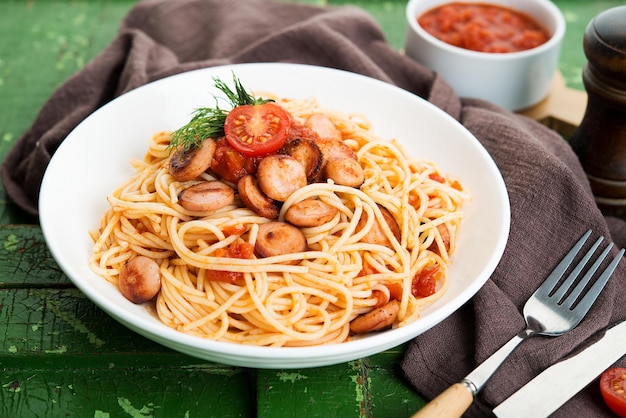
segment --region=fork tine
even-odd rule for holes
[[[571,288],[573,284],[596,250],[604,238],[600,236],[573,270],[568,277],[560,286],[551,296],[560,302],[567,291]],[[592,273],[598,268],[599,264],[595,268]],[[602,258],[606,257],[606,252]]]
[[[593,231],[588,230],[563,258],[538,289],[535,293],[540,294],[549,295],[550,293],[561,278],[584,244]]]
[[[594,263],[588,270],[568,297],[564,301],[559,300],[559,303],[561,303],[565,306],[571,309],[576,301],[582,293],[585,288],[603,261],[606,257],[613,245],[613,243],[609,243]]]
[[[592,287],[578,304],[574,310],[578,312],[581,319],[586,313],[594,302],[599,294],[603,289],[619,263],[625,252],[622,248],[596,281]]]

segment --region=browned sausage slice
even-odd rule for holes
[[[342,158],[329,161],[324,170],[326,178],[333,180],[335,184],[357,188],[361,186],[365,180],[365,173],[358,161],[351,158]]]
[[[357,156],[355,152],[342,140],[335,139],[331,138],[320,138],[315,140],[315,142],[321,150],[324,160],[323,164],[325,164],[329,161],[337,159],[350,158],[357,160]]]
[[[301,230],[294,226],[283,222],[271,222],[260,225],[255,247],[255,252],[257,256],[262,258],[307,251],[307,241],[305,236]]]
[[[202,212],[216,210],[229,205],[233,203],[234,199],[234,190],[228,185],[219,181],[206,181],[195,185],[182,191],[178,196],[180,205],[184,208],[191,211]]]
[[[158,264],[152,259],[144,256],[137,256],[126,263],[120,270],[118,284],[120,291],[127,299],[136,304],[140,304],[148,301],[155,297],[160,291],[161,285],[160,273]]]
[[[258,185],[256,178],[252,175],[246,175],[238,181],[237,186],[241,199],[245,205],[247,207],[259,215],[271,219],[278,217],[279,211],[278,203],[263,194]]]
[[[336,126],[330,119],[329,117],[323,114],[317,113],[309,116],[305,122],[305,126],[311,129],[318,134],[319,138],[330,138],[340,140],[342,140],[342,135],[340,130]]]
[[[216,147],[215,141],[209,138],[204,140],[200,147],[194,147],[190,149],[185,149],[181,148],[177,149],[171,157],[169,167],[170,174],[179,182],[188,181],[196,178],[210,167]]]
[[[319,177],[322,165],[322,153],[319,147],[313,140],[304,138],[296,138],[290,141],[289,141],[281,148],[280,153],[289,155],[296,159],[303,167],[309,183],[315,182]]]
[[[264,158],[259,164],[257,172],[257,178],[260,188],[269,198],[283,202],[295,191],[307,185],[307,178],[303,166],[294,158],[285,154],[275,154]]]
[[[360,240],[363,242],[373,244],[383,245],[392,249],[394,248],[376,219],[370,231]],[[379,205],[379,207],[384,218],[396,240],[400,241],[401,237],[401,233],[400,228],[395,219],[387,209]],[[367,214],[363,213],[363,215],[357,224],[356,231],[360,231],[365,225],[367,221]]]
[[[318,199],[308,198],[289,207],[285,213],[285,220],[293,225],[301,227],[314,227],[322,225],[333,219],[338,212],[337,208]]]
[[[375,309],[354,319],[350,324],[351,331],[356,334],[361,334],[369,332],[382,330],[391,326],[397,318],[400,308],[400,301],[393,299],[384,306]]]

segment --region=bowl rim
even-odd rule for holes
[[[530,56],[538,55],[557,46],[561,43],[566,31],[566,24],[564,15],[556,5],[548,0],[529,0],[542,7],[547,11],[554,21],[555,27],[549,39],[544,43],[533,48],[521,51],[503,53],[475,51],[455,46],[447,43],[437,38],[426,31],[417,21],[418,14],[415,10],[419,3],[425,0],[409,0],[405,9],[405,14],[409,29],[420,37],[425,41],[436,47],[449,53],[464,56],[469,58],[491,60],[505,60],[520,59]],[[487,4],[499,5],[517,11],[521,11],[512,3],[499,0],[435,0],[436,4],[424,10],[426,11],[448,3],[464,3]],[[536,17],[526,12],[521,12],[531,16],[534,20]]]

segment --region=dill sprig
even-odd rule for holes
[[[218,78],[214,78],[214,85],[226,95],[232,107],[243,105],[257,105],[273,101],[269,99],[255,98],[252,94],[248,92],[233,73],[233,82],[235,86],[235,90],[234,92],[222,81]]]
[[[185,125],[173,132],[168,148],[177,149],[182,146],[184,150],[192,149],[200,146],[206,138],[216,138],[224,135],[224,131],[223,127],[228,111],[223,110],[218,107],[215,108],[199,108],[194,111],[192,119]]]
[[[224,123],[230,110],[221,109],[216,96],[216,102],[215,107],[203,107],[194,110],[191,120],[185,125],[173,132],[168,149],[179,149],[181,146],[183,151],[189,150],[198,147],[208,138],[217,138],[224,135]],[[213,77],[214,86],[224,93],[231,109],[243,105],[257,105],[273,101],[269,99],[257,98],[246,90],[234,73],[233,74],[234,91],[225,83],[217,77]]]

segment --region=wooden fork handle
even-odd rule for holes
[[[473,401],[473,395],[468,387],[461,383],[456,383],[440,394],[412,416],[411,418],[456,418],[461,417],[464,412],[469,408]]]

